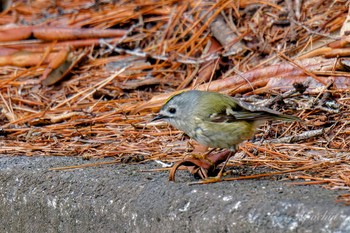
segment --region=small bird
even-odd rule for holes
[[[171,97],[162,107],[158,114],[152,121],[163,120],[167,122],[176,128],[182,131],[202,145],[213,148],[227,148],[232,151],[236,151],[236,146],[243,141],[249,139],[254,135],[256,128],[268,120],[300,121],[300,118],[289,115],[284,115],[276,111],[263,107],[250,104],[243,101],[221,93],[195,90],[190,90],[178,94]],[[219,175],[222,175],[222,168]]]

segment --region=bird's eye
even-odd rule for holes
[[[176,113],[176,108],[169,108],[168,112],[169,110],[169,113],[174,114]]]

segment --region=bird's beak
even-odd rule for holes
[[[152,122],[166,118],[167,117],[161,114],[159,114],[150,121]]]

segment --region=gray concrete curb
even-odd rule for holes
[[[68,157],[10,157],[2,156],[0,160],[0,232],[7,232],[350,232],[350,207],[334,202],[338,193],[313,186],[289,186],[287,182],[267,180],[251,180],[235,182],[225,182],[207,185],[188,186],[185,182],[192,178],[185,172],[179,172],[180,182],[170,184],[167,180],[167,173],[158,173],[138,172],[141,169],[158,167],[155,163],[142,165],[109,165],[81,169],[60,171],[49,171],[48,168],[94,162]]]

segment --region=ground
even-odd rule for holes
[[[185,171],[178,171],[177,182],[168,182],[168,172],[141,172],[141,170],[161,167],[154,161],[143,164],[117,164],[97,166],[71,170],[51,171],[50,168],[100,162],[101,160],[84,160],[72,157],[18,157],[0,156],[0,180],[1,184],[0,215],[1,232],[168,232],[350,232],[350,208],[335,201],[339,191],[332,191],[316,186],[300,186],[290,185],[290,181],[266,179],[262,180],[248,180],[216,183],[207,185],[187,185],[195,179]]]

